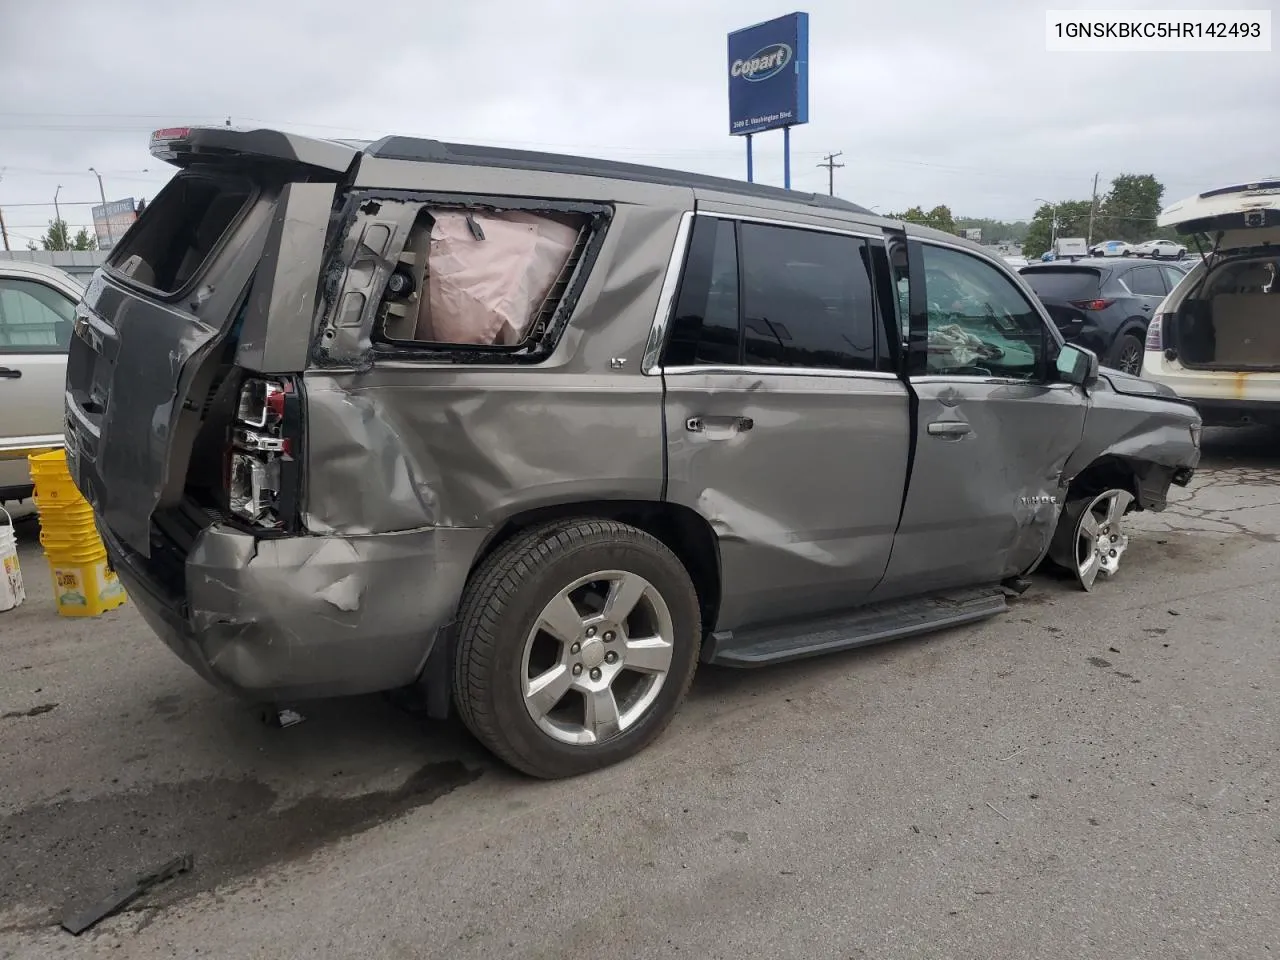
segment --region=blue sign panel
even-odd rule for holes
[[[739,30],[728,35],[728,51],[730,130],[731,135],[745,135],[808,122],[808,14],[799,12]]]

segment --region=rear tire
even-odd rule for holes
[[[547,779],[571,777],[609,766],[640,752],[666,729],[685,697],[696,667],[702,627],[697,592],[683,564],[661,541],[633,527],[603,519],[564,520],[529,531],[498,548],[474,573],[460,605],[453,694],[464,723],[483,745],[507,764],[532,776]]]
[[[1117,339],[1113,346],[1109,360],[1109,365],[1115,369],[1137,376],[1141,374],[1145,345],[1142,339],[1132,333],[1126,333]]]

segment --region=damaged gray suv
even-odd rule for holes
[[[614,763],[648,745],[673,718],[699,662],[752,667],[940,629],[1000,613],[1046,556],[1089,585],[1116,570],[1126,545],[1125,513],[1163,508],[1170,484],[1187,484],[1199,458],[1199,416],[1165,388],[1104,369],[1090,353],[1065,344],[1030,289],[996,257],[956,237],[886,219],[838,199],[625,164],[392,137],[373,143],[321,141],[263,129],[183,128],[156,132],[151,151],[180,169],[96,273],[78,308],[66,382],[66,444],[73,477],[94,506],[112,564],[153,631],[207,680],[256,702],[285,705],[307,698],[410,689],[438,716],[453,710],[496,756],[536,777],[566,777]]]

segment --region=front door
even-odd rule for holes
[[[910,437],[908,391],[894,372],[871,280],[873,259],[885,257],[881,239],[698,214],[663,356],[668,499],[702,515],[718,536],[722,590],[719,630],[820,614],[862,603],[886,571],[901,501]]]
[[[913,240],[893,242],[895,278],[909,305],[908,381],[918,403],[914,456],[901,521],[879,597],[902,596],[959,586],[994,583],[1030,570],[1047,551],[1064,495],[1062,468],[1082,437],[1088,400],[1081,389],[1054,380],[1057,339],[1050,334],[1047,321],[1016,282],[988,260],[955,246]]]
[[[61,446],[63,442],[63,403],[67,345],[70,340],[75,311],[73,293],[29,276],[0,276],[0,455],[38,447]]]

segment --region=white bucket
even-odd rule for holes
[[[22,575],[17,554],[16,536],[12,516],[1,506],[0,511],[7,521],[7,525],[0,525],[0,612],[11,610],[21,604],[26,598]]]

